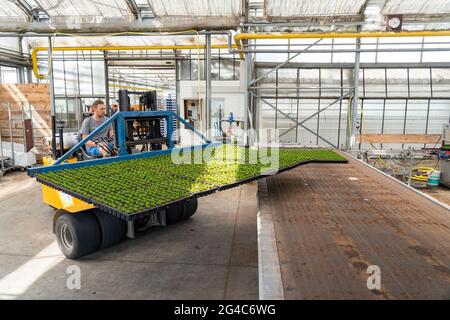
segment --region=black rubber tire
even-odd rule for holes
[[[183,207],[182,214],[182,219],[185,220],[189,218],[193,215],[194,215],[198,207],[198,203],[197,198],[190,198],[188,199],[183,201],[182,206]]]
[[[125,221],[114,216],[97,209],[93,209],[94,213],[98,220],[101,236],[101,242],[100,247],[101,249],[109,247],[118,243],[125,238],[126,234],[127,227]]]
[[[183,210],[182,205],[181,203],[177,203],[167,208],[166,209],[166,224],[168,225],[172,225],[180,221],[183,217]]]
[[[101,243],[101,237],[99,224],[94,214],[90,211],[86,212],[78,213],[64,213],[57,218],[55,226],[55,233],[58,245],[65,256],[70,259],[77,259],[81,257],[97,250]],[[71,241],[67,240],[69,233]],[[71,247],[65,244],[71,242]]]

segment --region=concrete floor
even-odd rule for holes
[[[41,201],[40,185],[21,172],[8,173],[0,182],[0,299],[258,299],[257,222],[256,183],[248,184],[199,199],[198,212],[189,220],[167,228],[155,228],[139,233],[134,240],[125,240],[116,246],[97,252],[77,261],[65,259],[57,247],[51,228],[53,210]],[[71,275],[69,266],[79,266],[81,273],[81,289],[69,290],[66,284]]]
[[[126,240],[115,246],[95,253],[76,261],[66,259],[60,252],[51,229],[53,210],[42,202],[39,184],[22,172],[12,172],[0,179],[0,299],[258,299],[257,186],[255,182],[200,198],[198,212],[189,220],[167,228],[154,228],[137,234],[136,240]],[[326,185],[335,186],[333,172],[322,172],[318,168],[337,170],[346,165],[308,165],[268,179],[283,182],[274,189],[283,196],[287,207],[274,207],[275,220],[273,241],[280,250],[271,258],[280,256],[281,276],[290,289],[284,292],[286,299],[301,298],[375,298],[364,288],[366,278],[352,278],[355,272],[344,256],[342,266],[334,266],[339,270],[347,270],[339,273],[324,272],[320,260],[326,251],[325,259],[341,254],[342,245],[334,248],[317,240],[322,238],[316,235],[312,243],[309,236],[318,230],[317,224],[323,223],[325,239],[335,215],[343,212],[340,207],[353,204],[354,199],[338,200],[354,196],[356,191],[345,189],[345,185],[325,191],[336,204],[324,218],[319,215],[327,210],[316,201],[326,187],[321,184],[327,177],[333,181]],[[393,257],[394,264],[388,270],[404,270],[396,267],[399,261],[415,270],[396,273],[394,278],[404,280],[405,285],[420,288],[417,282],[431,279],[431,275],[438,276],[444,275],[444,280],[432,281],[433,286],[411,296],[423,298],[437,297],[440,287],[448,282],[448,246],[434,248],[440,243],[447,243],[448,234],[422,228],[431,228],[429,223],[413,220],[411,232],[416,235],[423,231],[419,247],[415,237],[405,233],[390,235],[391,225],[379,227],[384,220],[374,219],[379,213],[389,212],[389,208],[372,212],[377,206],[364,207],[368,221],[374,221],[361,234],[382,242],[377,248],[385,248],[384,233],[389,235],[388,250],[407,241],[410,245],[388,253],[386,259]],[[310,175],[309,182],[296,191],[283,186],[296,171],[302,171],[300,182]],[[81,274],[81,288],[72,290],[66,286],[74,266],[79,267]],[[326,283],[330,277],[343,284],[345,292],[331,291]],[[286,268],[295,257],[308,260],[312,264],[297,263],[292,278]],[[364,295],[349,295],[351,281],[357,281],[357,286],[363,285]],[[301,273],[317,275],[306,280],[311,282],[306,288],[319,288],[318,292],[305,291],[305,282],[297,276]],[[408,294],[398,292],[389,286],[385,293],[391,298],[411,298]],[[371,252],[355,238],[352,243],[359,246],[360,257],[372,257]],[[292,215],[299,216],[286,224],[286,230],[281,231],[278,219]],[[369,191],[368,185],[376,180],[360,177],[364,182],[358,192]],[[439,228],[447,227],[448,220],[436,224]],[[301,295],[294,289],[297,284],[303,290]],[[416,209],[411,209],[409,220],[416,214]],[[388,216],[394,216],[404,210],[390,212]],[[312,255],[297,255],[301,251],[310,253],[315,251]],[[376,190],[385,190],[387,181]],[[283,243],[293,244],[283,251]],[[331,235],[341,234],[332,228]],[[422,246],[428,250],[416,253]],[[432,267],[438,271],[425,273]],[[355,178],[359,172],[352,172],[351,176]],[[305,241],[296,241],[297,237],[303,237]],[[431,210],[427,216],[438,214]],[[285,199],[290,193],[294,199]],[[333,196],[334,192],[340,192],[340,196]],[[410,287],[406,292],[416,292]],[[390,279],[389,273],[382,279]],[[411,275],[414,279],[402,279]],[[361,276],[359,268],[355,275]],[[369,192],[366,198],[374,196]],[[313,186],[320,188],[314,192]],[[302,204],[306,208],[302,213]],[[362,218],[359,214],[354,219]]]

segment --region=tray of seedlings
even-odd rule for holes
[[[238,185],[291,169],[299,165],[315,162],[335,163],[348,162],[345,158],[332,150],[322,149],[297,149],[293,148],[257,149],[226,145],[206,148],[198,152],[186,152],[182,155],[182,161],[173,157],[169,154],[69,169],[65,169],[43,173],[35,174],[38,182],[92,204],[104,211],[126,220],[132,220],[147,214],[164,209],[189,198],[205,196],[214,192],[234,187]]]

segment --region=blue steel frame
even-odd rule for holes
[[[90,166],[141,158],[151,157],[171,153],[174,148],[172,138],[173,129],[171,125],[174,117],[197,135],[201,137],[206,143],[200,145],[177,148],[176,149],[182,151],[192,151],[196,149],[219,145],[222,143],[212,142],[194,128],[177,114],[170,111],[132,111],[130,112],[117,112],[89,135],[83,139],[55,162],[53,165],[40,167],[32,167],[27,170],[29,176],[33,177],[38,173],[42,173]],[[126,147],[125,143],[126,137],[125,119],[130,118],[149,118],[147,117],[164,118],[167,122],[167,137],[169,140],[169,147],[165,150],[160,150],[150,151],[134,154],[130,154],[126,151]],[[119,156],[95,159],[72,163],[64,163],[72,154],[78,150],[98,132],[102,130],[114,121],[116,130],[115,134],[117,144],[120,150]]]

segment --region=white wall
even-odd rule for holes
[[[244,113],[244,92],[241,88],[239,80],[227,81],[220,80],[222,81],[212,81],[211,84],[212,89],[211,98],[225,98],[225,103],[224,107],[225,111],[224,113],[226,116],[229,112],[233,112],[235,118],[243,121]],[[198,93],[198,81],[185,81],[180,81],[180,116],[184,118],[184,100],[189,99],[196,99],[200,96],[200,99],[203,99],[203,108],[206,96],[205,91],[205,81],[200,81],[200,95]]]
[[[244,102],[245,96],[239,80],[226,81],[222,80],[220,81],[212,81],[211,84],[212,91],[211,96],[212,99],[217,98],[224,98],[224,118],[228,116],[229,112],[233,112],[234,118],[237,120],[244,120]],[[205,102],[206,96],[205,91],[205,81],[200,81],[200,94],[198,94],[198,81],[184,80],[186,81],[180,81],[180,88],[179,92],[180,98],[180,116],[184,119],[184,100],[199,99],[197,98],[203,99],[202,110],[202,114],[205,115]],[[181,144],[189,144],[188,140],[191,135],[185,130],[180,130]],[[193,143],[198,143],[201,141],[196,139]]]

